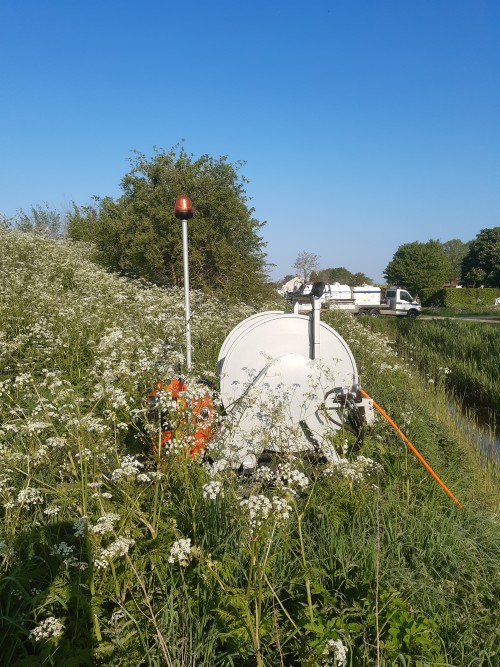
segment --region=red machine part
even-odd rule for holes
[[[192,458],[202,455],[215,430],[215,409],[209,389],[201,385],[190,399],[187,385],[179,378],[173,377],[167,385],[160,381],[156,383],[155,388],[148,393],[149,402],[156,401],[161,392],[168,396],[172,404],[172,410],[178,414],[175,425],[169,424],[162,429],[160,447],[167,447],[172,441],[186,443],[186,453]]]

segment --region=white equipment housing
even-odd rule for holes
[[[220,351],[217,368],[219,377],[222,402],[231,421],[231,429],[226,429],[236,455],[233,466],[253,469],[264,451],[287,454],[308,452],[320,454],[331,462],[339,457],[330,436],[343,427],[349,411],[354,409],[359,419],[371,423],[373,416],[372,400],[361,398],[358,385],[359,378],[355,360],[346,342],[334,329],[320,321],[320,299],[310,295],[311,311],[309,316],[278,311],[263,312],[249,317],[236,326],[226,338]]]

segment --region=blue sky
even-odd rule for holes
[[[481,229],[500,225],[500,2],[496,0],[274,0],[193,2],[91,0],[5,1],[0,5],[0,212],[9,216],[45,201],[57,209],[90,202],[93,195],[119,197],[119,184],[134,148],[151,156],[154,146],[168,149],[183,139],[188,152],[247,161],[242,173],[250,180],[247,188],[257,219],[268,222],[262,231],[275,278],[291,273],[295,257],[303,250],[319,254],[321,268],[342,266],[378,280],[399,245],[413,241],[473,239]]]

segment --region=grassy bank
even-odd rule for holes
[[[383,332],[392,337],[399,352],[403,357],[416,365],[426,376],[429,381],[443,384],[449,393],[462,404],[481,413],[493,428],[500,425],[500,367],[498,363],[500,356],[500,331],[497,326],[484,323],[446,319],[440,320],[410,322],[406,320],[378,321],[366,321],[365,325],[373,331]]]
[[[0,355],[0,503],[0,664],[13,665],[298,665],[456,665],[498,665],[500,542],[497,517],[498,495],[493,469],[480,462],[474,443],[465,440],[446,417],[443,387],[423,381],[419,373],[397,356],[387,340],[340,313],[331,322],[348,341],[360,369],[364,388],[387,410],[463,504],[460,510],[439,488],[385,422],[378,420],[360,452],[345,456],[340,466],[306,466],[292,457],[243,480],[230,468],[222,430],[204,462],[184,456],[184,444],[179,438],[168,451],[151,446],[159,434],[146,418],[146,390],[159,378],[170,378],[182,361],[183,296],[106,274],[87,259],[87,246],[54,243],[24,235],[0,232],[0,276],[1,282]],[[193,293],[194,377],[213,377],[218,350],[226,334],[250,312],[246,306],[227,306]],[[354,437],[347,432],[335,436],[340,452]],[[178,426],[188,415],[171,413]]]

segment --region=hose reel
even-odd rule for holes
[[[355,360],[345,340],[332,328],[319,320],[320,301],[311,294],[311,315],[270,311],[251,316],[237,325],[227,337],[221,348],[217,368],[222,402],[231,418],[231,434],[238,464],[245,468],[253,468],[264,450],[287,453],[319,452],[330,462],[339,457],[328,436],[349,425],[361,432],[363,424],[373,422],[372,401],[361,396],[358,384],[359,378]]]

